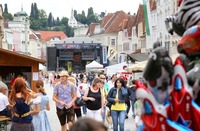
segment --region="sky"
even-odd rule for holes
[[[117,11],[122,10],[126,13],[130,12],[132,14],[137,12],[140,3],[141,4],[142,4],[142,0],[0,0],[0,4],[2,4],[4,10],[4,4],[8,3],[7,4],[8,10],[9,13],[13,14],[17,12],[21,11],[21,7],[23,7],[23,11],[24,11],[29,15],[30,15],[31,5],[33,3],[37,3],[38,10],[39,9],[43,9],[46,11],[47,17],[51,11],[54,18],[59,17],[61,18],[64,17],[70,18],[72,8],[75,10],[77,10],[77,13],[81,13],[84,9],[86,16],[88,8],[92,7],[94,12],[100,14],[100,12],[102,12],[113,13]]]

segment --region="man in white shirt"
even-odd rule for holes
[[[108,92],[113,86],[114,88],[114,83],[117,77],[115,74],[111,76],[111,80],[108,81]]]
[[[8,97],[7,98],[6,93],[8,89],[7,85],[1,81],[0,82],[0,116],[4,116],[11,117],[11,112],[8,107],[9,106]]]

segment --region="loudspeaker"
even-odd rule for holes
[[[47,71],[56,71],[56,66],[57,68],[56,64],[57,66],[57,48],[55,47],[47,47]]]

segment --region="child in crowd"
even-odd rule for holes
[[[0,116],[12,117],[11,116],[11,110],[8,108],[9,104],[8,97],[6,95],[8,88],[6,84],[1,81],[0,82]]]

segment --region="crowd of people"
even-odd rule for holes
[[[126,76],[122,76],[112,75],[109,79],[105,74],[101,73],[93,76],[92,81],[88,81],[88,77],[84,74],[79,77],[70,74],[66,71],[62,71],[57,74],[53,81],[49,76],[50,85],[53,89],[53,94],[52,99],[56,104],[56,112],[62,131],[70,130],[73,131],[82,127],[77,127],[77,125],[82,126],[86,126],[88,123],[88,126],[83,128],[97,130],[97,126],[103,130],[113,129],[113,131],[124,131],[125,118],[127,120],[130,108],[132,108],[132,116],[135,120],[137,125],[139,125],[140,117],[138,109],[139,102],[136,101],[135,95],[135,91],[134,80],[132,80],[132,86],[128,87],[127,80],[128,80]],[[47,95],[44,88],[44,82],[47,80],[42,80],[40,79],[36,81],[36,91],[34,92],[29,88],[25,79],[19,76],[14,80],[10,94],[7,97],[6,93],[7,87],[4,83],[0,81],[0,104],[0,115],[4,115],[12,119],[11,131],[17,131],[23,128],[29,131],[52,131],[51,126],[47,116],[46,111],[50,111],[50,107],[49,103],[50,99]],[[80,106],[76,105],[78,98],[85,102]],[[92,119],[98,126],[89,125],[89,123]],[[81,119],[85,119],[84,121]]]

